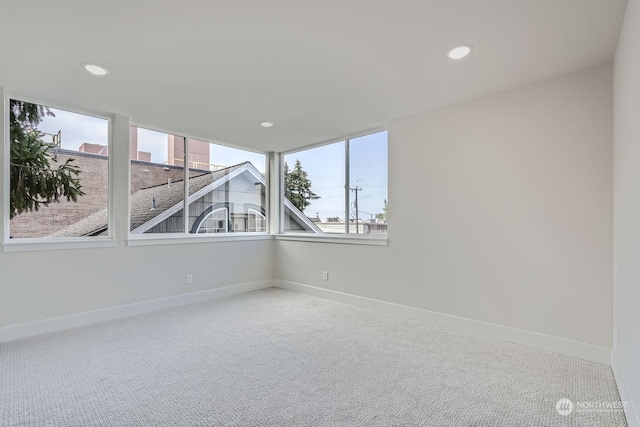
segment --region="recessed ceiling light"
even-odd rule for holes
[[[268,121],[263,121],[259,123],[262,127],[269,128],[273,126],[274,126],[274,122]]]
[[[100,66],[93,64],[86,63],[88,64],[83,64],[85,69],[90,73],[97,76],[103,76],[109,74],[109,70]]]
[[[447,57],[453,60],[458,60],[463,58],[467,56],[471,51],[471,47],[468,45],[461,45],[456,47],[455,47],[447,51]]]

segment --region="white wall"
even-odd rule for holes
[[[635,410],[635,422],[640,422],[638,415],[640,408],[640,339],[638,331],[640,327],[640,54],[640,0],[629,0],[614,63],[614,109],[615,113],[614,130],[614,171],[614,333],[619,335],[620,342],[614,341],[614,357],[617,362],[617,378],[619,387],[626,389],[626,396]]]
[[[115,248],[9,253],[0,253],[0,327],[12,325],[182,294],[237,284],[259,281],[272,277],[271,240],[264,241],[230,242],[144,247],[127,247],[123,244]],[[193,285],[185,285],[185,273],[192,273],[194,278]]]
[[[309,285],[482,321],[608,348],[612,346],[612,64],[598,67],[396,121],[389,124],[389,247],[380,247],[276,241],[276,277],[281,280]],[[321,281],[322,270],[329,271],[330,281]]]

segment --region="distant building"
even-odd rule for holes
[[[350,219],[350,225],[349,234],[354,234],[358,233],[363,234],[378,234],[387,232],[387,224],[374,219],[356,222],[354,219]],[[345,220],[338,217],[327,217],[325,222],[322,221],[317,212],[315,217],[308,218],[324,233],[329,234],[345,234]]]

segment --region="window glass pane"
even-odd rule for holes
[[[249,223],[249,232],[266,232],[266,216],[260,212],[252,209],[248,209]]]
[[[349,234],[385,234],[387,230],[386,210],[387,200],[387,131],[354,138],[349,141],[350,184],[349,195],[350,221]]]
[[[184,137],[172,135],[132,126],[130,135],[131,143],[131,207],[130,214],[132,234],[166,233],[184,233]]]
[[[198,234],[207,233],[260,232],[266,232],[266,179],[265,175],[266,163],[265,155],[198,140],[189,139],[189,232]],[[262,227],[255,220],[256,213],[263,216]]]
[[[336,143],[285,155],[284,160],[284,218],[283,231],[288,232],[329,233],[345,233],[345,142],[341,141]]]
[[[196,233],[226,233],[228,230],[228,210],[225,206],[225,208],[220,208],[213,210],[204,216],[202,220],[198,224],[196,228]]]
[[[10,105],[10,238],[58,238],[108,235],[108,152],[109,120],[47,107],[12,99]]]

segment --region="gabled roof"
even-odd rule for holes
[[[142,233],[163,220],[183,209],[184,191],[184,180],[172,182],[170,186],[168,183],[142,189],[131,196],[131,219],[130,230],[134,233]],[[237,176],[236,171],[244,170],[250,162],[245,162],[240,164],[189,178],[189,203],[198,198],[191,200],[194,195],[214,183],[218,186],[233,176]]]
[[[47,236],[47,238],[71,237],[90,236],[98,235],[107,229],[108,219],[108,209],[104,208],[65,228]]]
[[[182,180],[144,188],[131,195],[131,220],[130,229],[133,234],[141,234],[183,209],[184,181]],[[266,179],[249,161],[215,171],[206,173],[189,178],[189,204],[228,181],[246,171],[250,173],[262,184],[266,186]],[[47,237],[70,237],[98,235],[107,229],[108,219],[108,209],[105,208],[90,215],[64,229],[50,235]],[[285,199],[285,206],[291,213],[294,220],[299,224],[317,233],[323,232],[288,200]]]

